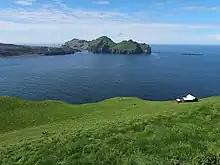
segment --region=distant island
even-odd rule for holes
[[[132,40],[124,41],[117,43],[113,42],[110,38],[106,36],[103,36],[91,41],[90,41],[75,39],[72,40],[65,43],[62,47],[64,48],[68,48],[77,49],[81,51],[87,51],[95,53],[103,53],[122,54],[142,54],[140,53],[150,54],[151,52],[151,46],[145,43],[138,43]]]
[[[124,41],[117,43],[113,42],[109,37],[103,36],[91,41],[90,41],[75,39],[72,40],[64,43],[65,44],[60,47],[56,47],[34,46],[30,46],[20,45],[8,44],[0,43],[0,57],[20,56],[25,55],[46,55],[44,56],[53,55],[58,55],[73,54],[77,52],[88,51],[94,53],[101,53],[122,54],[143,54],[141,53],[149,54],[151,53],[151,49],[150,45],[143,43],[138,43],[132,40]]]

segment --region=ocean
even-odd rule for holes
[[[218,95],[220,95],[220,46],[188,45],[152,45],[152,55],[117,55],[107,54],[77,53],[73,55],[57,56],[28,56],[4,58],[0,58],[0,96],[14,96],[30,100],[62,100],[73,104],[95,102],[114,97],[137,97],[148,100],[172,100],[176,98],[190,93],[200,98]],[[184,53],[201,53],[204,55],[181,55]]]

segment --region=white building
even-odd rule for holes
[[[178,103],[183,102],[197,102],[198,100],[198,98],[190,94],[188,94],[188,95],[182,98],[183,99],[177,98],[176,100]]]

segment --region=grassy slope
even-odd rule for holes
[[[106,44],[110,46],[110,47],[115,45],[115,43],[109,38],[105,36],[101,36],[103,37],[100,37],[96,39],[89,42],[89,46],[92,47],[94,47],[95,45],[95,47],[99,45],[100,44]]]
[[[204,99],[197,103],[177,104],[171,101],[165,102],[157,102],[145,101],[135,98],[117,98],[111,99],[98,103],[79,105],[71,105],[63,102],[55,101],[45,101],[41,102],[25,101],[16,98],[6,97],[0,97],[0,164],[43,164],[47,165],[54,164],[95,164],[131,164],[174,164],[174,162],[182,162],[186,164],[192,164],[192,161],[199,163],[209,161],[215,161],[220,151],[220,97],[215,97]],[[43,130],[48,132],[42,135]]]
[[[119,43],[111,48],[117,50],[131,51],[136,50],[137,46],[137,44],[130,42],[126,42],[128,41],[124,42],[126,41]]]
[[[125,41],[123,41],[119,43],[115,43],[109,38],[105,36],[101,36],[103,37],[100,37],[95,40],[93,40],[89,42],[89,46],[90,48],[95,47],[95,48],[102,47],[108,45],[110,49],[124,52],[125,51],[129,52],[138,51],[137,53],[140,52],[140,53],[143,52],[142,49],[143,46],[143,50],[148,49],[149,45],[145,44],[139,44],[136,42],[131,40]]]

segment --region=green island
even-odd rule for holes
[[[137,42],[132,40],[124,41],[117,43],[113,42],[112,39],[106,36],[102,36],[98,38],[91,41],[82,40],[74,39],[65,43],[63,46],[65,48],[70,48],[77,49],[81,51],[86,50],[95,53],[101,53],[120,54],[142,54],[140,53],[150,54],[151,52],[151,46],[145,43],[137,43]]]
[[[109,164],[116,165],[186,165],[215,165],[219,164],[220,158],[220,97],[212,97],[199,100],[199,102],[178,104],[174,101],[147,101],[136,98],[116,98],[108,99],[103,102],[74,105],[59,101],[27,101],[13,97],[0,97],[0,165],[105,165]]]

